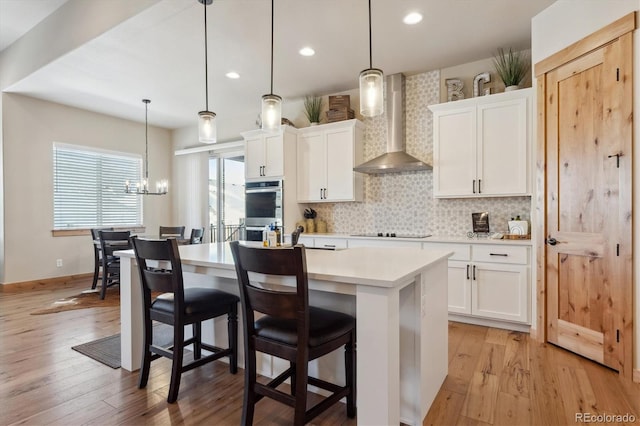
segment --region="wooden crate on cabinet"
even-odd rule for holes
[[[510,92],[428,106],[433,113],[434,167],[434,197],[449,198],[530,195],[530,154],[532,119],[532,89],[523,89]]]
[[[364,180],[362,174],[353,171],[353,167],[363,162],[363,123],[354,119],[304,128],[298,130],[297,155],[297,202],[326,202],[359,201],[363,200]]]

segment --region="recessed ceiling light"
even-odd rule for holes
[[[403,18],[403,22],[408,25],[413,25],[419,23],[423,18],[422,14],[421,14],[417,12],[412,12],[408,14]]]
[[[241,76],[236,72],[232,72],[234,71],[226,73],[226,77],[232,79],[237,79]]]
[[[315,52],[311,47],[305,47],[301,49],[300,48],[299,53],[303,56],[312,56],[316,53]]]

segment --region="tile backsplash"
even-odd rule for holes
[[[410,234],[425,234],[461,236],[472,230],[471,213],[485,211],[489,212],[490,231],[507,232],[507,221],[519,214],[522,220],[530,220],[531,202],[530,197],[505,197],[462,199],[433,199],[433,171],[416,171],[409,172],[365,176],[365,192],[363,202],[339,203],[317,203],[309,205],[318,212],[318,218],[327,221],[328,232],[342,233],[391,232]],[[431,165],[433,157],[432,115],[427,105],[439,103],[440,74],[438,70],[406,77],[406,104],[406,152]],[[364,120],[365,127],[364,155],[366,161],[386,152],[386,118],[382,116]]]

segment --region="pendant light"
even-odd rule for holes
[[[261,115],[262,121],[262,129],[272,131],[281,129],[281,111],[282,99],[280,96],[273,94],[273,63],[274,41],[274,0],[271,0],[271,79],[270,93],[262,96],[262,111]]]
[[[208,96],[208,72],[207,39],[207,6],[211,4],[214,0],[196,0],[204,6],[204,36],[205,58],[205,94],[206,106],[204,111],[200,111],[198,114],[199,141],[203,143],[216,143],[217,138],[216,119],[216,113],[209,111]]]
[[[149,179],[148,175],[149,170],[148,161],[148,105],[151,101],[148,99],[143,99],[142,102],[145,103],[145,150],[144,173],[144,178],[141,183],[137,183],[133,185],[128,181],[125,182],[125,193],[143,195],[165,195],[168,191],[168,181],[164,179],[156,183],[156,192],[149,191],[149,187],[148,185]]]
[[[371,8],[371,0],[368,1],[369,13],[369,51],[370,67],[362,71],[359,77],[360,99],[360,113],[366,117],[373,117],[383,114],[384,110],[383,88],[384,80],[383,71],[372,66]]]

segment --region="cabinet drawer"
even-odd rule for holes
[[[347,239],[333,238],[315,238],[315,247],[324,248],[347,248]]]
[[[529,260],[528,247],[520,246],[488,245],[482,245],[478,244],[473,246],[473,261],[502,263],[515,264],[528,264]]]
[[[431,249],[443,250],[452,251],[453,253],[449,260],[454,260],[467,261],[471,260],[471,245],[467,244],[438,243],[424,243],[422,248],[426,250]]]

